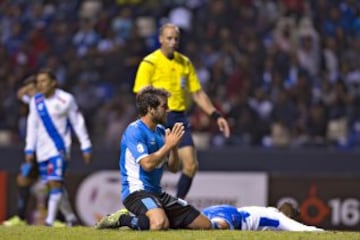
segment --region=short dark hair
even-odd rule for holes
[[[42,74],[47,74],[49,78],[55,81],[57,81],[56,76],[53,71],[49,68],[42,68],[44,69],[40,69],[37,74],[37,75]]]
[[[145,87],[137,94],[136,99],[136,105],[138,112],[139,116],[145,116],[148,112],[148,108],[156,108],[160,105],[160,101],[159,98],[165,98],[167,99],[170,95],[170,94],[167,90],[163,89],[155,88],[151,86],[146,86],[148,87]]]
[[[288,217],[297,221],[300,221],[300,214],[301,216],[299,209],[295,207],[292,203],[288,202],[285,202],[278,208],[280,212],[281,212]]]

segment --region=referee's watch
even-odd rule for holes
[[[221,117],[223,116],[216,110],[212,112],[210,116],[210,118],[216,121]]]

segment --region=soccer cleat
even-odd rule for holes
[[[23,226],[27,225],[27,223],[19,217],[18,216],[14,216],[9,219],[3,222],[3,225],[6,226],[10,227],[15,226]]]
[[[53,227],[66,227],[67,225],[63,222],[56,220],[55,220],[52,226]]]
[[[121,227],[120,222],[120,220],[119,222],[121,216],[127,214],[125,215],[129,215],[129,213],[127,209],[123,208],[114,213],[110,215],[108,215],[99,220],[95,225],[95,228],[98,229],[113,228],[117,228]]]

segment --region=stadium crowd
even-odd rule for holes
[[[128,123],[136,117],[132,89],[136,70],[141,58],[158,47],[157,36],[158,27],[165,22],[175,23],[182,29],[181,51],[189,57],[195,65],[200,81],[219,109],[230,121],[232,132],[231,138],[225,140],[216,130],[209,118],[196,108],[192,108],[191,120],[199,145],[224,146],[303,147],[315,146],[320,147],[334,146],[344,148],[357,147],[360,141],[360,4],[358,0],[142,0],[0,0],[0,144],[6,145],[17,144],[24,139],[27,107],[17,100],[16,93],[25,77],[41,68],[47,67],[54,70],[60,87],[73,93],[84,115],[94,144],[111,147],[118,146],[121,134]]]

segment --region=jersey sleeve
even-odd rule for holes
[[[32,98],[28,95],[26,94],[22,96],[21,101],[25,104],[29,104],[31,99]]]
[[[30,154],[32,154],[35,150],[36,142],[37,134],[36,136],[37,128],[39,123],[39,119],[34,98],[32,98],[29,105],[29,113],[27,118],[26,137],[25,153]]]
[[[70,99],[70,103],[68,115],[71,125],[80,143],[82,152],[86,152],[91,151],[92,144],[91,143],[86,126],[84,118],[79,109],[73,96],[71,96]]]
[[[145,157],[149,155],[148,147],[147,146],[146,142],[146,138],[139,128],[132,126],[127,133],[126,140],[126,145],[131,154],[134,158],[136,162],[138,162]]]
[[[196,92],[201,89],[201,85],[199,80],[196,74],[195,68],[194,67],[190,60],[188,60],[187,65],[189,73],[188,78],[188,84],[189,84],[188,88],[190,93],[192,93]]]
[[[151,61],[145,58],[146,59],[143,59],[138,68],[134,84],[133,91],[134,93],[138,93],[141,89],[149,85],[151,85],[151,79],[154,72],[155,64]]]

